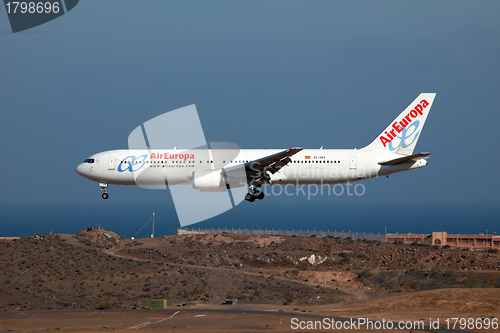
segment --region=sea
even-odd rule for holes
[[[265,200],[249,203],[244,201],[232,209],[217,216],[185,227],[192,228],[219,228],[313,230],[322,230],[378,233],[399,233],[428,234],[434,231],[445,231],[449,234],[500,234],[500,213],[496,206],[477,203],[408,203],[362,202],[324,198],[317,200],[304,200],[304,198],[290,198],[286,200]],[[15,236],[19,237],[43,233],[63,233],[72,234],[89,227],[100,227],[128,238],[150,237],[153,232],[152,217],[155,212],[154,237],[175,234],[180,226],[172,200],[164,200],[137,202],[133,201],[124,202],[112,197],[110,199],[90,202],[57,203],[20,203],[0,204],[0,237]]]

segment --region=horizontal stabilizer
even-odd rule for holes
[[[382,165],[395,165],[411,161],[417,161],[424,158],[429,155],[431,154],[429,153],[418,153],[420,154],[416,154],[407,156],[400,158],[395,159],[384,162],[380,162],[377,164]]]

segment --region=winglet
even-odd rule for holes
[[[292,147],[294,148],[290,148],[288,151],[289,154],[288,155],[289,157],[294,155],[303,150],[305,148],[301,147]]]

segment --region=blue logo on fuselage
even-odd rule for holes
[[[149,155],[145,154],[137,157],[132,155],[127,157],[123,159],[117,168],[118,172],[124,172],[126,171],[135,172],[139,170],[145,165],[144,161],[145,161]]]

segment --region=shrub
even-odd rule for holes
[[[451,270],[447,270],[444,272],[444,276],[448,278],[450,278],[454,276],[455,276],[455,274],[454,270],[450,269]]]
[[[367,269],[363,270],[363,272],[359,274],[359,277],[362,278],[367,278],[371,277],[371,273],[370,269]]]
[[[418,271],[422,271],[425,270],[426,266],[425,264],[419,264],[421,265],[417,265],[414,270]]]
[[[98,308],[99,309],[112,309],[113,305],[109,302],[103,302],[105,303],[101,303]]]
[[[344,263],[349,263],[351,262],[351,258],[346,256],[347,257],[345,257],[340,261]]]
[[[438,277],[443,275],[443,269],[442,267],[438,265],[439,266],[434,266],[431,270],[430,277]]]
[[[407,290],[414,290],[421,287],[421,282],[417,279],[404,279],[402,282],[402,289]]]

